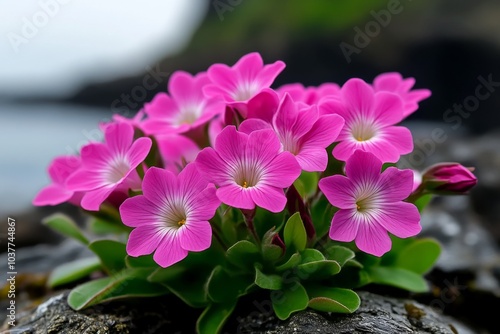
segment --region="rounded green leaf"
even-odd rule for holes
[[[217,303],[224,303],[235,300],[239,297],[245,294],[254,282],[254,277],[247,275],[232,275],[225,270],[221,266],[217,266],[212,272],[208,280],[207,287],[207,293],[211,300]]]
[[[360,305],[360,298],[355,292],[349,289],[315,286],[307,289],[308,294],[311,299],[310,300],[308,306],[313,309],[324,312],[347,313],[352,313],[358,309]]]
[[[301,256],[299,253],[295,253],[290,256],[290,257],[285,263],[277,267],[276,268],[277,271],[284,271],[292,268],[298,265],[301,261]]]
[[[336,245],[335,245],[328,248],[325,253],[326,258],[330,260],[334,260],[338,262],[341,266],[344,266],[347,262],[348,261],[354,259],[355,255],[355,253],[350,249],[342,246]]]
[[[83,278],[100,269],[101,267],[101,261],[96,257],[90,257],[63,264],[55,268],[51,273],[48,279],[48,286],[52,288],[73,282]]]
[[[371,267],[367,269],[367,270],[373,283],[388,285],[403,289],[414,292],[427,292],[429,288],[428,284],[422,276],[406,269],[399,268],[395,267]]]
[[[305,263],[319,261],[325,260],[324,256],[319,250],[311,248],[307,248],[300,253],[301,255],[301,263]]]
[[[63,214],[59,213],[54,214],[49,216],[42,220],[42,223],[48,226],[54,230],[67,237],[72,238],[84,244],[84,245],[88,245],[89,241],[88,240],[80,229],[73,220],[69,217]]]
[[[236,305],[235,301],[222,304],[210,304],[203,312],[198,319],[196,325],[196,329],[198,334],[209,334],[220,333],[222,329],[224,324],[233,311]]]
[[[338,262],[330,260],[323,260],[319,261],[316,261],[300,264],[297,267],[298,271],[297,275],[303,280],[307,279],[314,280],[323,279],[328,278],[339,273],[341,269],[341,267]]]
[[[141,297],[149,297],[162,295],[168,293],[167,289],[161,285],[148,282],[141,278],[135,270],[128,269],[120,272],[112,276],[90,281],[78,286],[72,290],[68,296],[68,303],[73,309],[78,310],[103,302],[122,298]]]
[[[98,240],[89,244],[88,248],[96,254],[100,259],[105,269],[110,273],[122,270],[126,267],[125,258],[127,257],[126,246],[125,244],[117,241],[111,240]]]
[[[159,265],[154,261],[153,256],[154,255],[148,255],[136,257],[132,257],[128,255],[127,255],[125,259],[125,262],[128,268],[159,268]]]
[[[289,218],[285,226],[284,231],[284,241],[287,249],[291,249],[301,251],[305,249],[307,241],[307,236],[305,228],[302,220],[299,213],[297,211]]]
[[[255,262],[258,262],[260,259],[260,252],[258,246],[251,242],[247,240],[240,240],[232,246],[226,251],[227,260],[233,264],[239,267],[244,268],[253,268]]]
[[[292,313],[303,310],[307,308],[309,302],[309,298],[307,293],[304,287],[300,283],[296,282],[288,286],[281,290],[273,291],[271,293],[271,299],[274,311],[276,315],[279,319],[284,320],[288,318]]]
[[[441,248],[439,243],[433,239],[425,238],[427,239],[420,239],[416,240],[411,244],[401,250],[393,266],[395,266],[409,270],[418,274],[425,274],[431,269],[438,259],[441,252]]]
[[[256,274],[255,279],[255,284],[260,287],[264,289],[273,290],[280,290],[283,286],[283,279],[281,276],[274,274],[269,275],[262,273],[260,269],[257,267],[255,267]]]

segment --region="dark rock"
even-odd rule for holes
[[[239,326],[226,327],[224,333],[286,334],[295,333],[405,333],[466,334],[483,332],[474,330],[455,319],[438,313],[430,307],[412,300],[388,297],[362,291],[360,295],[362,304],[358,311],[350,315],[320,313],[308,310],[294,314],[287,321],[279,321],[272,314],[264,315],[239,317]],[[66,334],[105,333],[111,334],[116,333],[194,333],[195,317],[200,313],[176,302],[171,297],[113,302],[92,307],[78,312],[71,309],[66,302],[67,292],[54,296],[36,308],[20,317],[15,330],[15,334],[42,334],[59,333]]]

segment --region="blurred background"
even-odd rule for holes
[[[178,69],[198,73],[217,61],[231,65],[247,52],[259,51],[267,63],[280,59],[288,65],[274,85],[297,82],[312,86],[327,82],[343,83],[350,78],[358,77],[370,82],[379,73],[397,71],[416,80],[415,88],[429,88],[433,93],[405,123],[414,133],[415,152],[403,160],[419,171],[435,162],[456,161],[475,167],[479,183],[470,195],[435,199],[423,218],[424,232],[438,237],[446,245],[439,268],[450,271],[474,268],[475,284],[487,291],[499,291],[500,268],[497,250],[500,240],[500,2],[493,0],[384,0],[362,1],[346,0],[282,1],[216,0],[151,1],[125,4],[121,1],[73,0],[26,0],[21,2],[0,2],[0,214],[18,219],[18,247],[57,241],[57,237],[40,226],[40,219],[49,213],[62,209],[77,214],[72,207],[32,208],[31,199],[49,181],[45,168],[56,155],[76,153],[88,140],[99,140],[98,122],[108,120],[114,112],[130,117],[158,92],[166,89],[169,75]],[[431,134],[437,129],[445,134],[437,141]]]

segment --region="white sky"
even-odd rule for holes
[[[154,65],[163,55],[177,53],[187,43],[207,11],[209,2],[196,0],[151,0],[147,1],[99,0],[0,0],[0,95],[32,94],[41,95],[53,94],[66,95],[81,87],[86,81],[105,80],[143,72],[146,67]]]

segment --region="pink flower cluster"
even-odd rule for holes
[[[371,84],[359,79],[351,79],[341,86],[328,82],[317,87],[305,87],[299,83],[270,88],[286,65],[280,61],[265,65],[259,53],[249,53],[232,65],[214,64],[207,71],[193,75],[182,71],[173,73],[168,84],[168,92],[159,93],[131,120],[116,115],[111,123],[102,125],[105,138],[104,143],[91,143],[83,147],[79,156],[56,158],[48,170],[53,183],[40,191],[34,201],[34,205],[55,205],[69,201],[89,211],[97,211],[108,205],[118,209],[124,224],[133,228],[128,240],[127,251],[132,257],[154,253],[154,260],[163,268],[180,261],[191,251],[202,251],[210,247],[212,239],[211,221],[221,204],[244,210],[253,210],[257,207],[276,213],[285,210],[287,202],[286,193],[303,171],[321,174],[319,188],[331,204],[339,209],[333,217],[329,236],[336,241],[354,241],[361,251],[380,256],[392,248],[388,232],[403,238],[416,235],[420,230],[420,218],[416,206],[404,200],[411,194],[413,186],[413,172],[392,167],[382,170],[383,163],[396,163],[401,156],[413,150],[411,131],[397,124],[419,107],[417,103],[431,95],[427,89],[413,90],[414,80],[395,73],[381,74]],[[329,161],[336,160],[345,164],[345,175],[333,175],[328,171]]]

